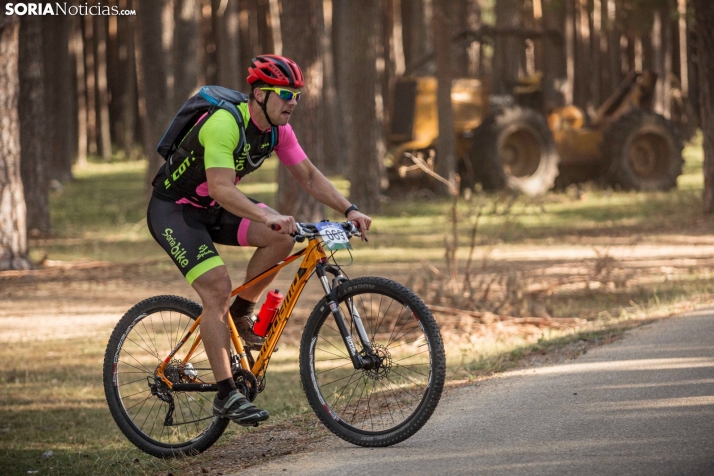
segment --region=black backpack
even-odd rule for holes
[[[206,112],[215,109],[223,109],[231,113],[237,122],[240,129],[244,129],[243,117],[236,107],[236,104],[247,102],[249,98],[246,94],[220,86],[202,86],[197,94],[187,100],[178,112],[167,129],[157,147],[158,153],[167,161],[177,149],[185,136],[196,123],[200,116]],[[241,150],[244,145],[244,134],[240,134],[240,142],[236,150]]]

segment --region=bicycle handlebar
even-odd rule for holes
[[[320,235],[317,229],[317,223],[296,223],[298,231],[290,234],[296,242],[301,242],[306,239],[310,239]],[[358,223],[353,221],[336,223],[341,226],[349,238],[356,236],[363,236],[359,230]],[[271,229],[278,232],[280,229],[279,225],[271,225]]]

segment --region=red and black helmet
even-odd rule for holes
[[[304,79],[303,74],[299,66],[292,60],[283,56],[273,55],[261,55],[252,59],[251,66],[248,68],[249,74],[247,81],[251,85],[256,82],[261,82],[275,86],[285,86],[299,88],[304,87]]]

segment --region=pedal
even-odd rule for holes
[[[258,427],[260,423],[259,421],[257,422],[247,422],[243,423],[236,421],[232,421],[236,424],[243,427]]]
[[[245,423],[233,422],[240,426],[245,427],[257,427],[259,426],[259,422],[249,423]]]

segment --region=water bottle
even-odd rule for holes
[[[284,296],[276,289],[276,290],[268,292],[266,299],[261,308],[257,316],[257,319],[253,327],[253,332],[257,335],[263,337],[265,336],[272,322],[276,316]]]

